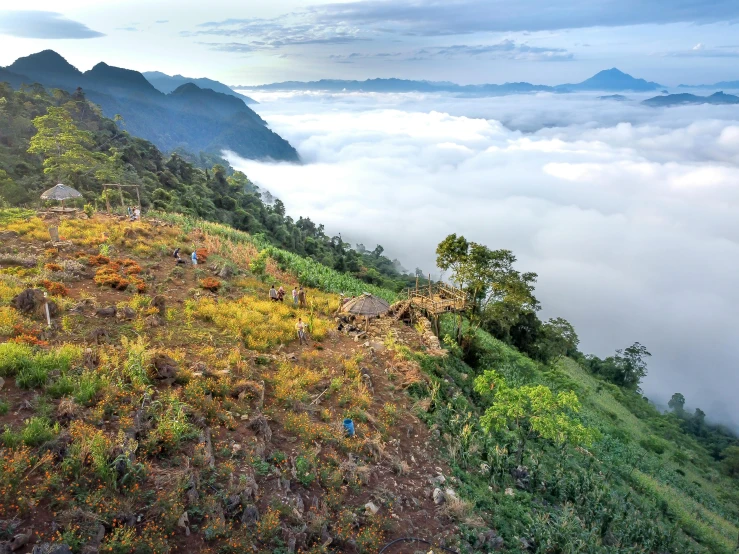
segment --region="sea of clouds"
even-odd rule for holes
[[[305,163],[296,165],[229,159],[258,185],[283,200],[290,216],[306,216],[325,225],[327,232],[371,248],[378,243],[407,267],[439,275],[434,262],[436,244],[452,232],[492,247],[513,250],[521,270],[538,272],[537,296],[543,305],[542,318],[563,316],[577,328],[583,352],[606,356],[639,340],[653,353],[643,391],[651,398],[664,404],[673,392],[683,392],[691,408],[700,407],[715,419],[739,426],[739,409],[734,396],[739,388],[739,346],[736,317],[739,306],[739,108],[732,106],[693,106],[658,110],[641,106],[637,94],[622,102],[597,99],[595,95],[546,94],[475,98],[434,95],[283,93],[249,93],[262,103],[255,107],[271,128],[295,145]]]

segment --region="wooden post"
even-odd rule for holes
[[[416,279],[415,294],[418,295],[419,280],[419,276],[420,275],[416,274]]]
[[[109,189],[109,187],[104,187],[104,192],[106,204],[107,212],[109,216],[111,212],[111,209],[109,200],[109,196],[107,193],[107,192]]]
[[[138,207],[140,211],[141,208],[141,202],[140,198],[139,187],[137,186],[135,186],[135,188],[137,195]]]
[[[125,203],[122,191],[122,187],[119,185],[118,185],[121,203],[121,205],[125,212]]]

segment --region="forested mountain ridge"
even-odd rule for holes
[[[166,153],[180,147],[193,152],[205,151],[217,153],[226,148],[246,158],[298,161],[298,154],[290,144],[268,128],[265,122],[238,97],[187,84],[168,94],[161,93],[140,72],[110,66],[102,62],[86,72],[80,72],[57,53],[49,50],[18,59],[0,72],[0,81],[8,82],[16,89],[25,84],[39,83],[48,88],[60,88],[70,93],[81,87],[88,98],[100,106],[107,117],[122,116],[126,129],[136,136],[150,140]],[[203,96],[207,96],[207,104],[203,103]],[[224,110],[218,107],[222,105],[229,106]]]
[[[37,202],[39,193],[59,181],[79,189],[90,203],[100,202],[101,184],[110,182],[140,184],[143,207],[187,214],[227,224],[237,229],[263,235],[274,244],[301,255],[305,255],[342,272],[348,271],[370,283],[397,289],[416,277],[402,276],[399,263],[382,255],[382,247],[360,252],[339,238],[326,236],[323,226],[301,216],[296,220],[286,214],[282,203],[278,198],[265,205],[258,190],[243,173],[234,170],[219,156],[207,153],[193,154],[181,149],[170,155],[165,155],[153,144],[121,129],[79,90],[72,94],[58,88],[49,92],[37,85],[18,92],[0,82],[0,196],[14,206]],[[188,83],[172,93],[173,101],[180,102],[181,110],[194,109],[220,110],[223,117],[259,117],[240,113],[238,104],[242,101],[231,97],[220,105],[208,101],[215,95],[226,96]],[[42,124],[49,137],[47,142],[36,140],[39,150],[29,153],[33,138],[40,135],[37,118],[44,118]],[[57,140],[63,140],[63,147],[57,151]]]

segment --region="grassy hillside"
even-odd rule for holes
[[[339,291],[363,291],[367,284],[266,244],[263,239],[217,224],[178,215],[157,214],[150,220],[134,223],[97,214],[91,219],[42,220],[23,210],[0,211],[0,378],[0,541],[31,534],[21,553],[45,543],[66,544],[74,552],[376,552],[389,541],[413,535],[461,552],[733,552],[739,532],[739,490],[702,446],[637,394],[599,380],[568,357],[544,366],[479,330],[465,361],[455,346],[444,356],[433,356],[416,329],[384,317],[360,341],[333,329]],[[525,390],[564,399],[573,391],[579,400],[560,411],[538,412],[543,420],[555,414],[554,435],[534,425],[519,456],[515,421],[492,430],[484,425],[487,408],[500,407]],[[290,289],[299,283],[309,285],[306,309],[268,301],[267,290],[273,281]],[[43,308],[13,300],[29,286],[47,290],[54,303],[52,329],[46,329]],[[179,266],[170,258],[172,247],[199,248],[203,266]],[[297,316],[308,324],[310,345],[300,347],[294,337]],[[47,226],[57,222],[63,243],[49,245]],[[354,419],[356,437],[346,437],[341,425],[345,416]],[[419,545],[394,545],[387,552],[415,552]],[[373,290],[391,300],[390,291]]]

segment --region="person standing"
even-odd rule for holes
[[[193,266],[197,266],[198,262],[196,250],[193,250],[191,257],[192,263]]]
[[[278,290],[278,299],[281,303],[282,302],[284,301],[285,291],[283,287],[284,286],[280,286]]]
[[[296,324],[296,328],[298,337],[301,345],[308,344],[305,331],[305,324],[302,320],[302,318],[298,318],[298,322]]]
[[[278,301],[278,294],[274,284],[273,284],[270,289],[269,294],[271,301],[276,302]]]
[[[302,286],[301,286],[298,291],[298,295],[299,305],[300,308],[304,308],[307,306],[306,301],[306,295],[305,291]]]
[[[134,219],[136,220],[140,220],[141,215],[141,211],[139,207],[136,207],[134,210]]]
[[[296,288],[294,287],[292,290],[292,295],[294,307],[298,305],[299,298],[298,300],[298,292]]]

